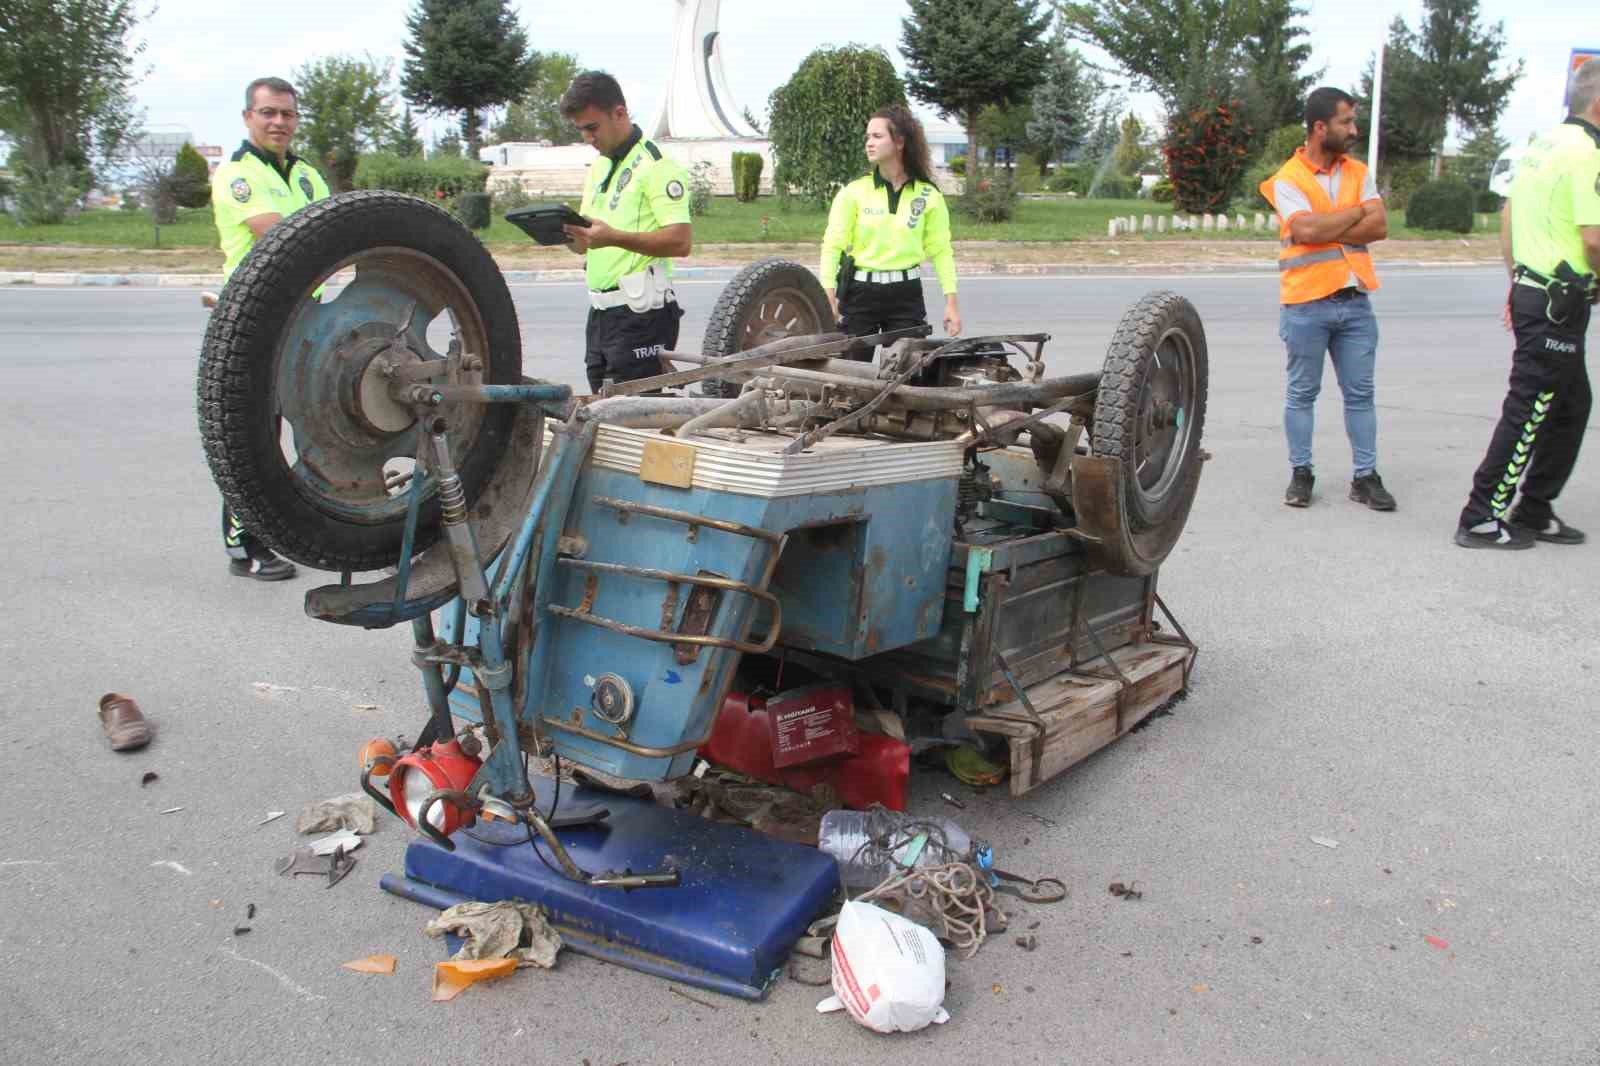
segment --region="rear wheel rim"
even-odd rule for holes
[[[1185,469],[1195,427],[1193,411],[1198,389],[1193,343],[1181,327],[1173,326],[1164,331],[1153,347],[1140,388],[1133,445],[1133,482],[1142,502],[1158,505],[1170,494]]]
[[[406,493],[388,488],[386,474],[415,465],[418,435],[415,421],[396,429],[393,422],[373,423],[361,391],[384,383],[369,371],[379,358],[401,363],[445,361],[447,370],[432,383],[482,384],[485,372],[464,370],[461,357],[471,355],[489,365],[487,329],[478,306],[454,271],[435,258],[414,249],[386,246],[364,250],[339,262],[322,279],[351,268],[357,276],[330,303],[304,302],[295,309],[281,335],[275,356],[273,409],[283,425],[279,453],[283,473],[298,494],[319,511],[347,522],[375,524],[405,519]],[[446,411],[450,451],[459,467],[476,442],[484,414],[475,405],[459,404]],[[443,352],[427,337],[429,324],[444,315],[452,335]]]
[[[766,290],[741,320],[738,333],[738,351],[744,351],[791,336],[821,333],[827,328],[802,292],[791,286],[778,286]]]

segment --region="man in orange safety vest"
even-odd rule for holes
[[[1305,110],[1307,141],[1259,190],[1280,217],[1280,336],[1287,346],[1287,386],[1284,419],[1292,476],[1284,497],[1287,506],[1308,507],[1313,487],[1312,447],[1315,401],[1320,390],[1325,357],[1330,357],[1343,397],[1345,424],[1354,459],[1350,499],[1379,511],[1394,511],[1396,503],[1377,473],[1374,373],[1378,328],[1367,294],[1380,287],[1367,246],[1387,236],[1386,210],[1366,165],[1345,155],[1358,137],[1353,97],[1337,88],[1321,87],[1309,94]]]

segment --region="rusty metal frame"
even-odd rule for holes
[[[546,608],[550,613],[633,637],[662,643],[685,644],[736,650],[742,653],[766,653],[774,647],[781,629],[781,606],[776,596],[751,584],[725,578],[565,557],[557,560],[558,565],[587,570],[599,574],[609,574],[692,585],[745,594],[767,605],[773,617],[765,640],[759,645],[727,638],[680,633],[637,626],[591,613],[592,596],[586,595],[585,603],[576,608],[552,604]]]

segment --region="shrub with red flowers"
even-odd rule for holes
[[[1224,208],[1233,195],[1240,176],[1249,163],[1249,147],[1254,131],[1238,119],[1238,101],[1225,104],[1201,106],[1177,112],[1170,117],[1163,147],[1176,208],[1185,213],[1214,212]]]

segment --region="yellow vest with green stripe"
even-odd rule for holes
[[[876,170],[842,187],[833,200],[822,246],[819,276],[824,289],[836,289],[840,255],[850,252],[859,271],[907,270],[932,259],[944,295],[957,292],[948,207],[937,186],[912,179],[895,192]]]
[[[1578,227],[1600,225],[1600,129],[1573,116],[1560,125],[1541,133],[1520,157],[1510,192],[1513,259],[1519,264],[1550,278],[1561,263],[1565,261],[1579,274],[1591,273]]]
[[[289,152],[281,166],[274,156],[245,141],[229,160],[218,167],[211,180],[213,212],[225,261],[223,271],[225,279],[231,276],[257,238],[245,222],[255,216],[275,213],[286,217],[310,203],[329,195],[328,187],[319,172],[306,161]]]
[[[632,134],[616,153],[600,156],[591,166],[587,174],[579,213],[623,231],[652,232],[671,225],[691,223],[688,203],[687,174],[682,166],[665,155],[634,126]],[[586,256],[586,284],[591,291],[603,291],[616,288],[621,277],[636,274],[659,262],[670,277],[670,261],[615,247],[590,249]]]

